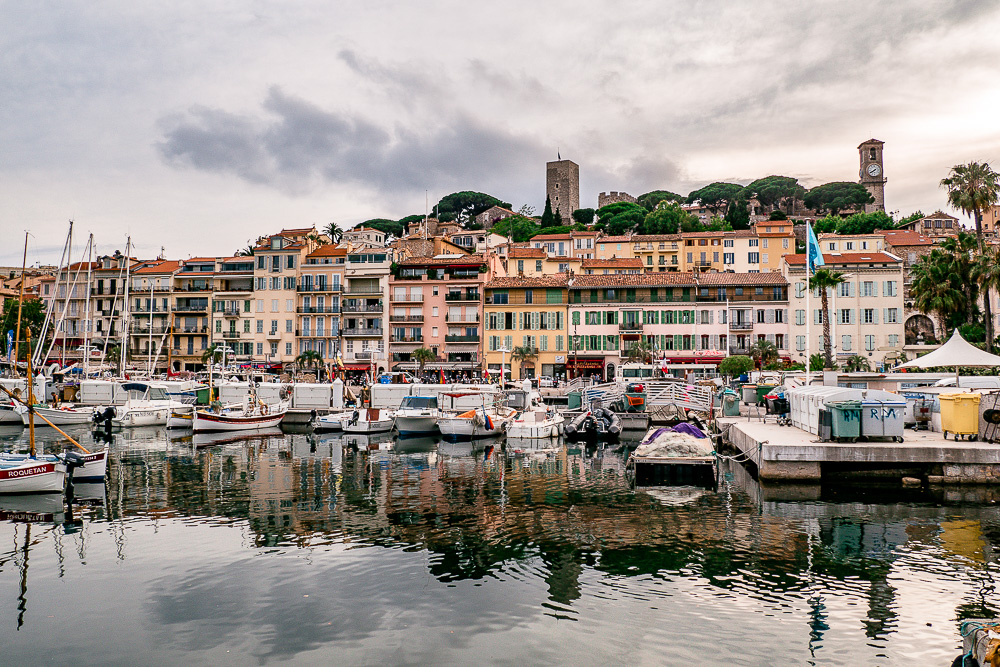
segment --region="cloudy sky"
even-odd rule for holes
[[[224,255],[280,227],[338,224],[424,212],[425,189],[432,203],[449,191],[482,190],[517,205],[544,205],[544,162],[560,154],[581,164],[581,206],[594,206],[599,191],[668,189],[684,193],[716,179],[744,182],[770,174],[794,175],[805,185],[858,178],[857,144],[873,135],[886,142],[887,209],[931,212],[946,205],[938,182],[954,164],[977,160],[1000,164],[1000,43],[1000,3],[994,0],[856,2],[779,0],[674,2],[354,2],[0,2],[0,218],[0,264],[19,264],[24,229],[31,231],[30,259],[58,260],[68,219],[75,219],[79,236],[92,231],[99,251],[121,247],[130,232],[140,256]]]

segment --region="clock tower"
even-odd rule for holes
[[[885,212],[884,187],[886,180],[883,169],[883,150],[884,142],[873,138],[861,143],[858,147],[860,159],[860,182],[874,198],[874,202],[865,206],[865,213],[871,213],[877,211]]]

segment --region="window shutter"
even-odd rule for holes
[[[814,309],[814,324],[820,324],[820,314],[819,316],[820,310],[818,309]]]
[[[765,319],[766,319],[766,323],[773,324],[775,320],[774,309],[767,309]]]
[[[774,343],[775,341],[775,335],[773,334],[767,334],[766,337],[767,341]]]
[[[714,324],[714,311],[709,311],[709,324]]]
[[[884,307],[883,312],[883,322],[887,324],[889,323],[888,311],[889,309]]]
[[[879,323],[879,313],[877,308],[873,310],[873,314],[874,324],[878,325]]]

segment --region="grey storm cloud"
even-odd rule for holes
[[[156,148],[168,164],[233,175],[251,183],[268,185],[289,192],[305,192],[319,183],[358,183],[382,191],[423,189],[430,183],[469,181],[499,182],[542,159],[544,148],[531,138],[489,126],[460,111],[431,126],[408,127],[401,123],[386,128],[352,113],[325,110],[273,86],[262,103],[264,114],[250,115],[197,106],[183,114],[162,119],[163,138]]]

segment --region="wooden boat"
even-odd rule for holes
[[[40,415],[56,426],[68,426],[92,423],[94,412],[93,408],[78,408],[70,406],[65,406],[54,408],[42,405],[35,405],[33,409],[36,414]],[[14,408],[20,415],[22,423],[27,427],[29,416],[26,406],[21,405]],[[44,421],[36,421],[35,427],[46,427],[50,425]]]
[[[317,432],[339,432],[343,430],[342,422],[352,416],[354,410],[349,410],[320,416],[313,422],[313,430]]]
[[[277,427],[287,411],[287,407],[280,404],[274,407],[264,406],[257,406],[251,410],[238,409],[234,410],[221,410],[217,412],[202,410],[195,410],[192,423],[193,432],[197,433],[215,431],[257,431]]]
[[[108,448],[106,447],[101,451],[77,455],[82,464],[72,470],[72,480],[77,481],[99,481],[104,479],[106,475],[108,456]],[[8,464],[36,462],[45,463],[64,463],[62,456],[55,454],[40,454],[33,458],[28,454],[0,453],[0,466]]]
[[[667,427],[653,427],[648,430],[642,442],[631,454],[626,464],[626,475],[635,486],[673,486],[682,485],[713,486],[717,478],[717,462],[711,439],[697,437],[688,433],[674,431]]]
[[[57,493],[62,493],[65,486],[66,466],[63,462],[45,461],[39,461],[32,458],[22,462],[0,463],[0,494]]]
[[[22,419],[20,414],[17,410],[15,405],[11,402],[5,403],[0,402],[0,425],[23,425]]]
[[[193,427],[193,422],[195,409],[194,405],[185,404],[178,406],[172,407],[169,412],[166,425],[167,429],[174,429],[191,430]]]
[[[350,416],[344,418],[341,423],[343,432],[353,434],[366,434],[388,432],[392,430],[393,424],[393,419],[390,413],[381,410],[377,408],[362,408],[353,411]]]

